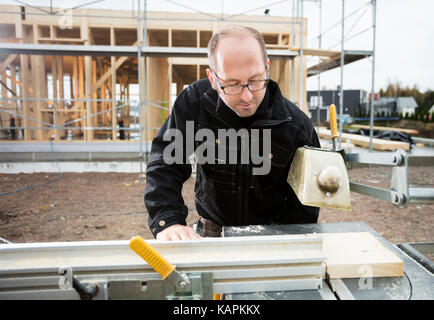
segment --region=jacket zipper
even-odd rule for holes
[[[249,166],[248,164],[241,164],[241,146],[240,141],[238,145],[238,150],[240,150],[239,159],[239,165],[237,166],[238,176],[239,176],[238,185],[240,189],[240,201],[239,205],[241,217],[241,224],[245,225],[248,220],[248,216],[247,212],[248,206],[248,188],[247,173]],[[286,122],[291,122],[292,118],[287,119],[279,120],[262,120],[257,122],[258,127],[273,126],[279,125]],[[204,95],[207,99],[212,105],[216,106],[215,102],[205,93]],[[207,111],[219,120],[228,125],[228,124],[215,114],[210,112],[205,108]],[[254,123],[249,127],[251,128],[256,123]]]

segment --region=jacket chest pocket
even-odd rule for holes
[[[198,130],[196,133],[195,146],[196,160],[203,174],[204,183],[220,192],[225,192],[234,193],[236,190],[236,163],[229,162],[229,153],[236,154],[236,147],[235,149],[225,145],[218,139],[218,128],[205,127],[199,123]]]
[[[286,181],[291,161],[295,152],[294,150],[287,149],[275,143],[271,143],[271,150],[264,148],[264,152],[260,158],[252,158],[254,164],[252,168],[252,174],[250,184],[250,189],[265,191],[285,182]]]

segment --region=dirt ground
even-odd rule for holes
[[[143,200],[145,181],[141,182],[138,174],[102,173],[63,173],[63,177],[52,183],[46,184],[27,190],[0,196],[0,237],[14,243],[29,242],[42,242],[128,239],[135,235],[140,235],[147,239],[153,238],[147,225],[147,214]],[[351,193],[353,210],[349,212],[327,209],[321,209],[318,223],[363,221],[392,243],[434,241],[434,205],[410,205],[406,208],[399,208],[387,202],[355,193]],[[39,174],[0,174],[0,193],[47,182],[57,178],[58,174],[37,173]],[[383,167],[359,168],[349,170],[349,181],[367,183],[378,187],[389,188],[392,169]],[[434,177],[431,167],[409,167],[410,187],[433,187]],[[188,225],[192,225],[198,217],[194,203],[194,178],[190,178],[184,186],[183,191],[184,198],[189,210]]]

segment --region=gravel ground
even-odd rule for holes
[[[140,235],[147,239],[153,238],[147,226],[147,214],[143,201],[143,195],[146,179],[141,182],[139,174],[101,173],[64,173],[59,180],[27,190],[0,196],[0,237],[15,243],[28,242],[42,242],[128,239],[135,235]],[[421,204],[400,208],[386,202],[355,193],[351,193],[352,211],[348,212],[329,209],[321,209],[318,223],[363,221],[392,243],[434,241],[434,205]],[[0,174],[0,193],[51,181],[57,178],[57,174],[39,173],[35,174]],[[348,170],[350,181],[366,183],[378,187],[389,188],[392,169],[381,167],[360,168]],[[431,167],[409,167],[410,187],[433,187],[434,179]],[[194,184],[195,178],[191,177],[184,186],[183,191],[184,198],[189,210],[188,225],[192,225],[198,217],[194,204]]]

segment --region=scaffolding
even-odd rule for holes
[[[138,0],[135,10],[114,13],[109,10],[84,9],[85,5],[65,10],[60,8],[27,6],[0,6],[0,28],[5,25],[6,35],[1,36],[0,53],[4,58],[0,65],[1,83],[0,140],[43,141],[81,140],[87,142],[106,140],[113,142],[122,140],[139,142],[140,163],[148,153],[151,140],[171,111],[173,99],[185,85],[205,76],[207,51],[206,46],[213,33],[229,22],[252,25],[264,35],[271,64],[270,77],[278,82],[284,95],[308,114],[306,95],[306,77],[318,75],[318,92],[321,73],[337,67],[341,68],[341,93],[340,114],[342,120],[343,94],[343,65],[372,56],[372,85],[371,106],[374,102],[375,30],[375,11],[376,1],[372,0],[363,6],[371,5],[373,14],[374,48],[370,51],[344,51],[344,20],[344,0],[342,0],[342,35],[340,51],[325,50],[321,48],[321,21],[318,49],[307,48],[307,23],[303,13],[304,2],[314,2],[318,4],[321,18],[322,0],[288,0],[275,2],[236,14],[211,14],[187,7],[196,13],[149,12],[146,0]],[[284,2],[291,3],[292,17],[247,16],[248,13]],[[306,56],[319,57],[319,63],[308,68]],[[136,99],[131,98],[130,87],[132,83],[137,84],[138,94]],[[65,97],[65,86],[64,79],[68,79],[70,92],[69,97]],[[176,94],[171,93],[172,83],[176,83]],[[184,4],[166,0],[168,2],[185,8]],[[373,124],[373,108],[371,108],[371,128]],[[51,78],[51,95],[48,83]],[[342,121],[339,130],[342,134]],[[65,76],[66,68],[70,73]]]

